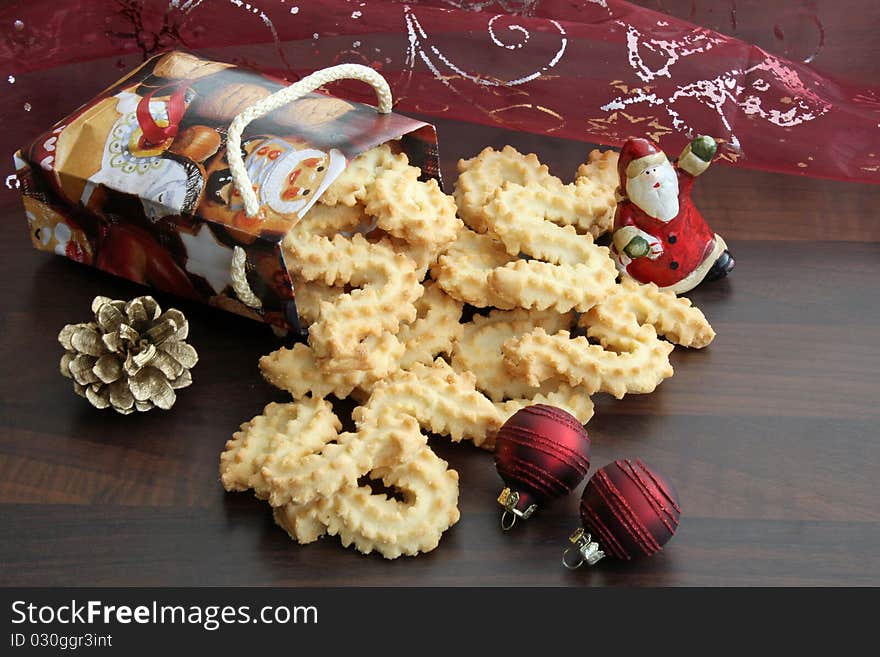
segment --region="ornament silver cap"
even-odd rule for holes
[[[520,500],[520,493],[512,490],[506,486],[502,491],[497,499],[498,502],[505,510],[502,515],[501,524],[503,530],[508,532],[515,524],[517,518],[528,519],[537,509],[537,504],[532,504],[522,511],[516,508]]]
[[[591,535],[582,528],[579,528],[568,537],[571,544],[563,553],[562,562],[565,567],[571,570],[578,569],[584,562],[591,566],[594,565],[603,558],[605,554],[596,542],[592,541]],[[572,555],[576,555],[576,560],[572,559]]]

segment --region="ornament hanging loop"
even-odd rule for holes
[[[584,560],[575,550],[573,547],[568,547],[564,552],[562,558],[562,563],[566,568],[570,570],[574,570],[580,567],[584,562]],[[570,555],[577,554],[577,561],[570,561]]]
[[[508,531],[513,528],[516,522],[516,515],[510,511],[505,510],[502,515],[501,522],[501,526],[503,531]]]
[[[528,519],[537,509],[537,504],[532,504],[523,511],[516,508],[520,500],[520,495],[517,491],[513,491],[509,488],[504,488],[497,499],[498,503],[505,509],[501,519],[501,526],[504,531],[508,531],[515,525],[517,518]]]
[[[592,541],[591,535],[582,528],[577,528],[569,538],[570,545],[564,552],[562,558],[562,563],[568,570],[575,570],[585,563],[589,565],[594,565],[606,555],[599,547],[598,543]],[[571,556],[577,554],[577,561],[572,561]]]

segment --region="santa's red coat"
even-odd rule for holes
[[[644,257],[633,259],[625,268],[627,273],[640,282],[653,282],[662,287],[670,287],[687,277],[716,252],[715,236],[691,200],[691,190],[695,177],[676,165],[679,187],[679,212],[669,223],[650,216],[629,200],[623,200],[618,204],[615,216],[614,231],[626,226],[633,226],[657,238],[663,247],[663,254],[655,259]]]

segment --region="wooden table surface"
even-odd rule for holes
[[[568,533],[578,525],[579,489],[507,534],[501,532],[495,498],[501,485],[489,454],[435,437],[430,444],[461,473],[460,519],[431,554],[392,561],[343,549],[335,537],[299,547],[273,524],[269,507],[248,494],[225,494],[218,480],[218,456],[233,431],[270,401],[286,397],[260,379],[256,360],[281,343],[261,324],[157,293],[160,304],[177,306],[191,318],[191,342],[201,354],[193,387],[182,391],[173,410],[125,417],[92,409],[59,374],[57,333],[64,323],[89,320],[89,302],[97,294],[126,299],[145,292],[144,288],[31,248],[20,203],[15,192],[0,192],[0,219],[6,228],[0,247],[0,307],[3,335],[0,352],[0,585],[628,585],[880,585],[880,517],[876,467],[880,460],[880,312],[875,285],[880,278],[880,188],[762,173],[717,165],[697,182],[697,202],[713,227],[726,238],[739,264],[731,278],[702,287],[690,295],[718,331],[715,342],[703,351],[674,350],[675,374],[650,395],[631,395],[620,401],[599,394],[595,418],[589,423],[594,468],[620,457],[639,457],[666,473],[680,492],[684,520],[674,540],[656,558],[569,572],[559,564]],[[443,122],[439,125],[447,187],[451,189],[455,161],[485,145],[511,144],[537,153],[560,176],[569,178],[587,151],[584,144]]]

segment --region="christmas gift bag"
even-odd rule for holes
[[[15,160],[33,245],[149,286],[260,319],[283,329],[299,328],[294,290],[280,245],[284,236],[310,209],[354,157],[375,146],[389,142],[429,177],[439,178],[436,133],[432,125],[390,113],[390,93],[384,79],[366,66],[344,65],[326,69],[286,87],[276,79],[226,64],[175,51],[154,57],[16,153]],[[345,78],[361,79],[375,86],[379,108],[310,92],[328,82]]]

